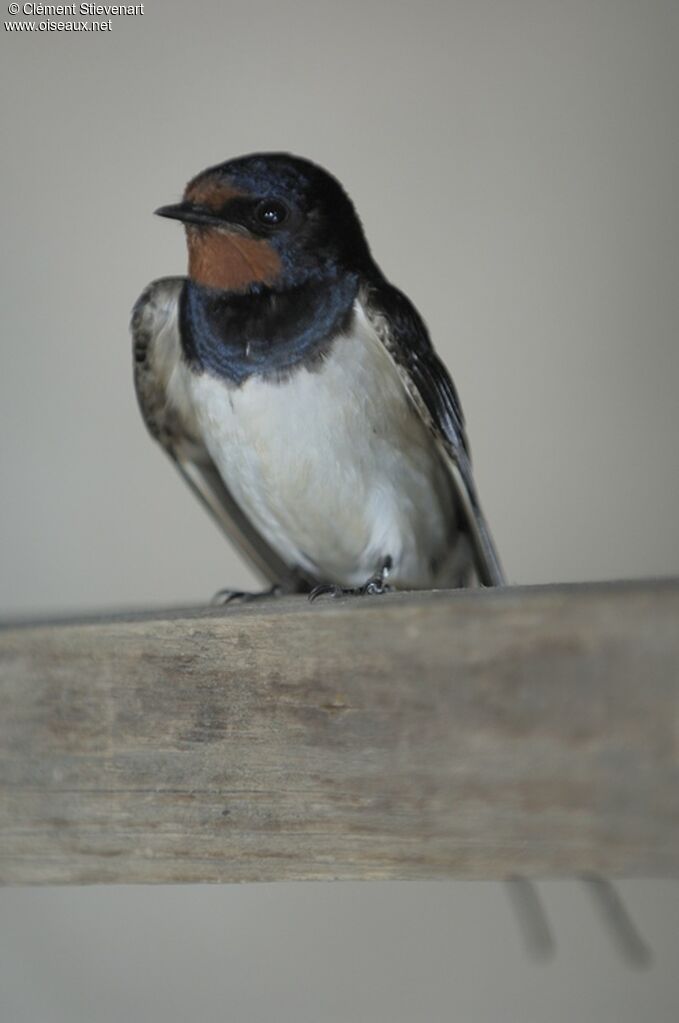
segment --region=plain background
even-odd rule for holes
[[[479,487],[510,576],[516,583],[650,576],[679,573],[678,383],[679,379],[679,114],[679,4],[674,0],[433,0],[419,5],[398,0],[270,0],[195,4],[146,3],[144,17],[114,18],[111,34],[0,34],[2,129],[2,297],[0,607],[4,615],[203,602],[220,586],[254,583],[145,433],[134,402],[127,323],[131,304],[149,279],[184,270],[184,242],[178,225],[152,218],[153,208],[178,198],[187,179],[205,166],[254,149],[286,149],[313,158],[338,174],[357,204],[378,262],[419,306],[458,385],[467,415]],[[655,968],[640,974],[621,967],[575,881],[542,885],[560,943],[557,962],[542,968],[526,961],[499,884],[276,885],[229,888],[8,890],[0,893],[0,1017],[8,1023],[95,1023],[130,1020],[435,1021],[674,1021],[679,1013],[679,893],[673,884],[639,881],[622,886],[631,910],[656,952]]]

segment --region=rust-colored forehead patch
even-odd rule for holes
[[[235,188],[225,181],[220,181],[214,178],[206,178],[188,183],[184,195],[184,199],[215,211],[220,210],[230,199],[247,194],[243,191]]]
[[[252,284],[274,284],[280,276],[282,268],[280,257],[267,240],[254,238],[224,230],[206,229],[187,226],[187,237],[189,256],[189,277],[196,283],[213,288],[230,291],[246,291]]]

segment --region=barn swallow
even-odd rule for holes
[[[387,588],[460,587],[475,579],[483,586],[503,585],[504,575],[474,484],[462,410],[452,380],[434,350],[423,320],[406,296],[387,281],[372,256],[359,218],[340,182],[313,162],[283,153],[263,153],[236,158],[203,171],[188,183],[182,201],[155,211],[185,224],[188,249],[188,277],[163,277],[148,286],[135,305],[132,320],[137,395],[146,426],[228,536],[275,592],[380,592]],[[647,951],[608,881],[597,877],[587,880],[602,913],[630,962],[645,963]],[[551,935],[534,888],[523,879],[509,888],[519,906],[528,946],[544,956],[552,950]]]
[[[233,542],[276,592],[379,592],[386,588],[452,588],[469,584],[474,576],[484,587],[502,584],[503,571],[475,489],[461,405],[450,377],[434,350],[424,323],[410,300],[386,279],[371,254],[359,217],[341,183],[315,163],[285,153],[260,153],[235,158],[201,172],[187,184],[182,201],[156,210],[158,215],[180,221],[186,227],[188,276],[161,278],[148,286],[134,307],[132,322],[137,396],[147,427]]]

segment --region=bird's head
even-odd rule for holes
[[[182,221],[186,227],[189,256],[189,276],[195,283],[222,290],[243,292],[267,287],[284,288],[343,271],[360,272],[373,265],[359,218],[346,192],[334,177],[310,161],[282,153],[262,153],[239,157],[203,171],[188,183],[181,203],[157,209],[157,214]]]

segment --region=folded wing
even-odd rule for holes
[[[417,311],[405,295],[385,281],[369,290],[365,297],[366,312],[396,367],[410,397],[444,455],[465,520],[473,551],[476,575],[483,586],[498,586],[505,584],[505,576],[475,488],[462,410],[455,388],[445,367],[434,351],[426,328]]]

